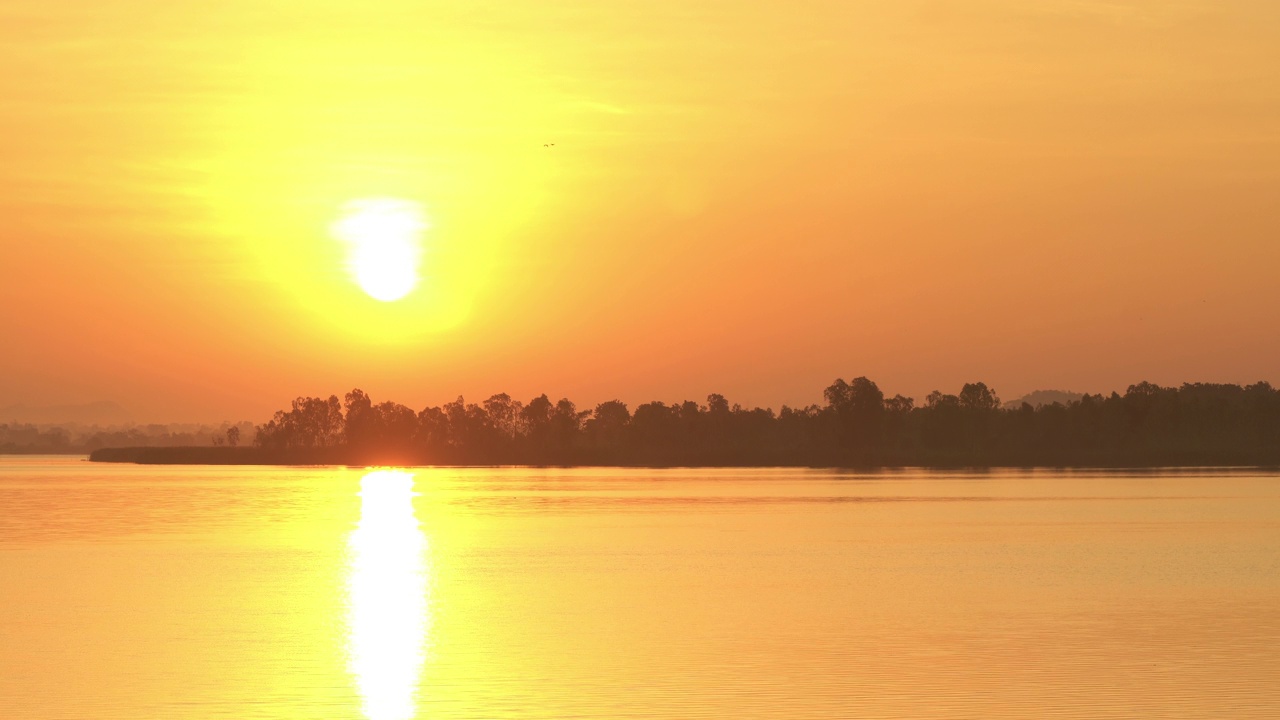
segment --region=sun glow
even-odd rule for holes
[[[349,245],[348,268],[354,280],[370,297],[383,302],[399,300],[414,290],[418,283],[422,253],[421,234],[428,226],[418,203],[396,199],[379,198],[358,200],[347,204],[333,229],[334,235]]]
[[[362,700],[363,713],[368,720],[408,720],[416,716],[416,694],[420,673],[426,658],[427,635],[431,623],[426,561],[426,539],[413,512],[413,474],[400,471],[374,471],[361,478],[361,511],[359,524],[350,536],[351,568],[348,587],[349,605],[349,667]]]

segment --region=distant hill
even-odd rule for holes
[[[34,407],[18,404],[0,408],[0,423],[59,424],[108,425],[121,425],[129,422],[131,418],[128,412],[115,401],[99,401],[80,405],[38,406]]]
[[[1024,396],[1005,403],[1005,408],[1019,408],[1024,402],[1035,408],[1056,403],[1066,406],[1083,398],[1083,393],[1055,390],[1036,390]]]

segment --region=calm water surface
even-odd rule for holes
[[[1273,473],[1212,471],[1137,474],[1036,472],[855,474],[793,470],[436,469],[373,472],[353,469],[158,467],[89,464],[78,459],[0,457],[0,718],[40,719],[253,718],[980,718],[1009,717],[1276,718],[1280,708],[1280,477]]]

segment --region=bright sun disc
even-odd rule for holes
[[[348,268],[354,280],[370,297],[383,302],[395,301],[409,294],[417,285],[422,254],[421,234],[428,226],[419,204],[410,201],[384,198],[352,201],[344,206],[341,217],[333,227],[334,235],[349,245]]]

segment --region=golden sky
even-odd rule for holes
[[[194,0],[189,2],[5,0],[0,18],[0,406],[115,399],[144,419],[261,419],[295,395],[340,393],[353,386],[418,407],[505,391],[524,399],[543,392],[581,402],[700,399],[715,391],[748,405],[809,404],[832,378],[868,375],[887,391],[917,396],[981,379],[1009,398],[1040,387],[1103,392],[1138,382],[1280,380],[1280,4],[1270,0],[1087,0],[618,2]],[[379,303],[353,284],[331,229],[346,204],[367,197],[418,202],[426,218],[421,283],[403,301]]]

